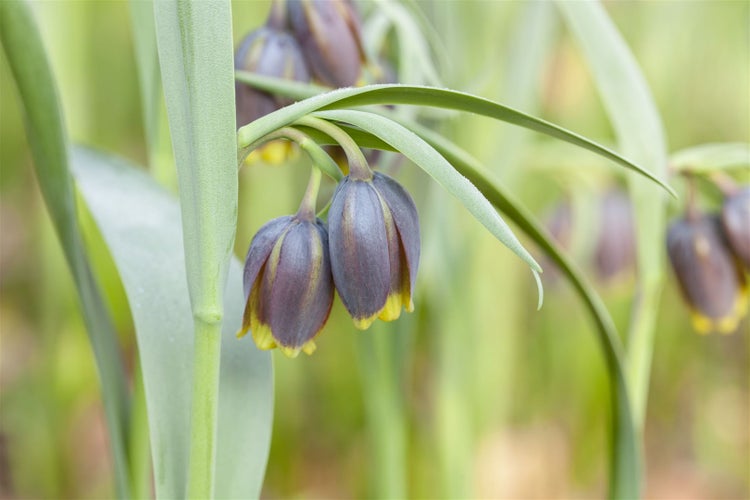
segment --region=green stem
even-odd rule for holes
[[[221,336],[221,318],[196,316],[194,320],[195,328],[195,353],[194,357],[190,459],[188,489],[188,497],[198,499],[213,498],[213,487],[215,471],[216,437],[217,422]]]
[[[238,156],[238,162],[240,169],[243,164],[244,160],[250,152],[271,141],[284,139],[289,140],[299,145],[302,150],[309,156],[315,166],[320,169],[330,177],[338,182],[342,179],[343,175],[335,161],[316,142],[303,132],[291,127],[284,127],[269,134],[245,148],[241,149]]]
[[[374,474],[371,496],[375,498],[406,498],[406,436],[405,413],[401,382],[402,376],[398,341],[406,332],[397,332],[396,329],[402,329],[400,325],[376,322],[369,331],[358,336],[358,346],[367,424],[370,440],[372,467]]]
[[[322,175],[320,170],[312,167],[309,182],[297,213],[298,217],[304,220],[314,221],[316,216],[316,204]]]
[[[306,116],[296,121],[295,124],[309,127],[320,131],[328,135],[336,141],[343,149],[347,157],[349,163],[350,175],[353,179],[362,180],[367,180],[372,178],[372,173],[365,157],[358,145],[346,132],[336,125],[323,119],[310,116]]]

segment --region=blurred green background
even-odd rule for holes
[[[420,206],[423,253],[414,313],[362,333],[355,330],[338,301],[314,355],[290,360],[274,352],[277,403],[264,497],[344,498],[378,495],[388,491],[421,498],[469,496],[495,498],[599,497],[606,491],[608,389],[603,360],[590,320],[567,284],[547,279],[545,307],[537,313],[534,283],[525,266],[500,245],[453,200],[406,163],[396,173]],[[0,498],[76,497],[97,498],[110,496],[112,479],[97,378],[73,286],[34,179],[16,91],[3,54],[0,65]],[[750,491],[750,412],[747,319],[732,336],[700,336],[694,333],[670,275],[659,313],[646,431],[647,498],[744,498]],[[416,2],[437,33],[436,60],[444,84],[513,105],[610,145],[612,133],[585,64],[554,9],[532,11],[524,2]],[[607,9],[632,49],[650,85],[665,126],[670,151],[707,142],[750,140],[750,3],[738,1],[607,2]],[[124,1],[35,2],[33,6],[58,82],[70,138],[147,164],[128,5]],[[607,186],[620,182],[615,168],[591,155],[479,117],[449,116],[442,130],[499,174],[534,212],[547,215],[559,199],[592,200]],[[279,168],[257,164],[242,170],[237,256],[243,257],[253,233],[270,218],[295,211],[308,175],[300,160]],[[135,345],[127,301],[109,256],[90,220],[82,213],[98,277],[106,292],[130,367],[134,365]],[[634,278],[632,271],[598,286],[622,332],[626,330]],[[235,41],[265,20],[268,2],[233,2]],[[575,226],[572,250],[593,281],[596,277],[588,255],[596,232],[596,212]],[[156,176],[174,187],[174,173],[163,167]],[[164,138],[159,150],[162,164],[169,165],[169,145]]]

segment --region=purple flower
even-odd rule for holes
[[[244,270],[244,288],[246,303],[241,330],[237,336],[243,336],[249,329],[259,349],[270,349],[277,347],[288,356],[295,357],[301,350],[310,355],[315,349],[314,338],[322,329],[330,313],[334,292],[329,255],[328,237],[324,224],[320,219],[308,220],[298,215],[277,218],[264,225],[253,238],[246,258]]]
[[[417,272],[420,252],[419,221],[415,205],[410,195],[393,179],[380,173],[374,173],[371,179],[354,179],[348,176],[340,183],[334,194],[328,216],[329,228],[329,244],[334,284],[344,305],[352,317],[357,328],[366,330],[377,317],[388,322],[399,317],[403,306],[408,312],[413,310],[412,295]]]

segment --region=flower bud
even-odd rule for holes
[[[690,309],[694,328],[701,333],[717,332],[730,333],[736,329],[747,308],[747,288],[744,274],[737,264],[729,249],[721,231],[720,223],[717,216],[702,215],[693,218],[689,217],[676,221],[670,225],[667,237],[667,248],[669,257],[683,296]]]
[[[294,357],[302,350],[310,355],[315,349],[314,338],[322,329],[330,313],[334,292],[329,255],[327,231],[321,220],[309,221],[297,216],[286,216],[272,220],[261,228],[252,240],[245,263],[244,272],[244,288],[246,303],[240,337],[246,334],[249,328],[259,349],[270,349],[278,346],[287,356]]]
[[[360,78],[362,62],[365,58],[361,38],[359,18],[350,1],[344,0],[287,0],[288,17],[294,34],[302,48],[314,76],[324,84],[334,87],[345,87],[354,85]]]
[[[264,26],[255,30],[246,36],[239,45],[235,57],[235,69],[253,72],[263,75],[305,82],[310,80],[309,72],[300,48],[294,37],[284,31],[268,26]],[[291,101],[275,97],[268,93],[255,89],[248,85],[241,82],[235,82],[237,120],[237,127],[243,126],[260,117],[270,113],[289,103]]]
[[[413,310],[412,294],[418,266],[420,250],[419,223],[415,205],[410,195],[393,179],[380,173],[375,173],[371,179],[361,181],[346,176],[335,191],[328,216],[330,237],[329,244],[334,283],[344,305],[352,317],[357,328],[366,330],[377,317],[389,322],[400,316],[402,305],[408,312]]]
[[[750,187],[746,187],[736,192],[725,199],[721,215],[723,228],[727,238],[730,247],[735,256],[742,262],[745,268],[750,270]]]

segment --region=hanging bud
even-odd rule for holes
[[[683,218],[673,223],[668,229],[667,242],[668,254],[683,295],[690,309],[694,328],[701,333],[717,332],[730,333],[736,329],[747,308],[747,290],[745,277],[729,250],[723,237],[718,217],[706,215]]]
[[[299,215],[274,219],[262,227],[252,240],[245,263],[244,272],[244,288],[246,303],[241,330],[237,336],[244,336],[249,329],[259,349],[271,349],[278,346],[287,356],[295,357],[301,350],[310,355],[315,349],[314,337],[321,331],[330,313],[334,292],[329,255],[327,231],[321,219],[309,220]]]
[[[635,233],[631,201],[624,192],[612,190],[604,195],[600,202],[600,229],[595,251],[595,266],[599,278],[606,282],[612,281],[627,271],[633,269],[635,264]]]
[[[361,38],[359,18],[351,2],[347,0],[287,0],[287,9],[289,20],[294,34],[300,44],[314,76],[324,84],[334,87],[346,87],[355,85],[360,78],[362,62],[365,58]]]
[[[411,197],[401,185],[389,177],[380,173],[374,173],[371,179],[354,179],[348,176],[340,183],[334,194],[328,216],[330,236],[329,244],[334,283],[344,305],[352,317],[357,328],[366,330],[377,317],[389,322],[399,317],[403,306],[409,312],[413,310],[412,296],[417,272],[420,252],[419,222],[415,205]]]
[[[301,50],[295,38],[282,30],[269,26],[264,26],[255,30],[246,36],[239,45],[235,57],[235,69],[247,71],[273,77],[306,82],[310,82],[310,75]],[[243,126],[260,117],[270,113],[291,102],[256,89],[241,82],[235,82],[237,121],[237,127]]]
[[[750,187],[745,187],[726,197],[722,210],[722,224],[730,247],[735,256],[741,261],[746,269],[750,270]]]

